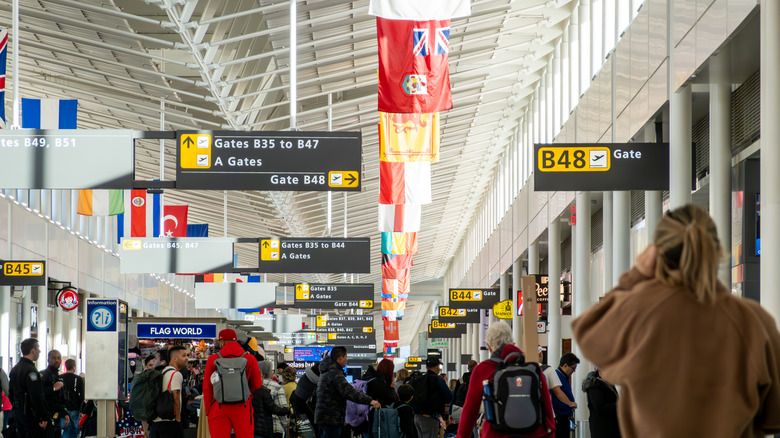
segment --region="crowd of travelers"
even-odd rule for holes
[[[203,372],[189,366],[186,348],[176,345],[143,359],[143,371],[134,376],[128,403],[119,403],[117,417],[140,422],[146,438],[184,438],[184,430],[194,426],[199,438],[384,438],[499,438],[542,437],[571,438],[578,406],[572,380],[581,360],[570,351],[562,355],[556,368],[543,364],[543,347],[539,347],[538,361],[528,360],[515,343],[508,323],[492,323],[484,336],[489,358],[479,363],[472,359],[462,377],[448,380],[438,356],[428,356],[424,371],[394,370],[394,362],[384,358],[351,383],[346,379],[347,348],[336,347],[296,378],[296,371],[282,362],[275,367],[245,335],[227,328],[218,334],[218,352],[209,357]],[[757,437],[780,432],[780,334],[773,318],[756,303],[733,296],[716,276],[723,252],[714,224],[702,208],[687,206],[667,213],[659,224],[652,244],[637,258],[636,264],[603,299],[573,322],[573,332],[583,354],[596,365],[585,377],[581,389],[587,402],[590,437],[598,438],[653,436],[674,437]],[[36,338],[21,342],[22,358],[8,375],[0,368],[3,436],[25,438],[91,437],[96,435],[96,403],[84,399],[84,377],[76,374],[76,361],[67,359],[61,374],[62,358],[57,350],[48,351],[48,368],[39,372],[35,366],[41,352]]]

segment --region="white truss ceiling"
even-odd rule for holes
[[[120,128],[160,130],[160,108],[164,106],[164,129],[288,130],[289,126],[289,0],[21,0],[20,85],[22,97],[75,98],[79,100],[79,128]],[[472,17],[453,20],[449,55],[454,108],[442,114],[441,161],[433,165],[433,204],[424,206],[419,250],[412,273],[413,284],[441,279],[471,224],[516,122],[528,103],[575,6],[574,0],[477,0],[472,3]],[[359,281],[378,283],[380,256],[377,220],[378,173],[377,104],[377,49],[374,17],[367,15],[368,0],[303,0],[298,2],[298,129],[327,131],[328,96],[332,98],[333,130],[363,131],[363,192],[348,194],[348,236],[372,238],[373,273],[360,276]],[[327,197],[326,193],[241,191],[228,193],[228,235],[237,237],[326,235]],[[209,222],[212,236],[223,236],[223,192],[166,190],[166,203],[188,203],[191,223]],[[158,179],[160,166],[159,141],[139,141],[136,150],[137,179]],[[344,199],[341,193],[333,193],[333,236],[343,236]],[[175,179],[175,144],[165,142],[165,179]],[[0,2],[0,27],[11,28],[11,1]],[[251,266],[258,255],[242,249],[238,262]],[[410,340],[416,327],[402,325],[402,342]],[[428,308],[414,305],[405,320],[418,321],[417,309]],[[341,274],[316,278],[321,281],[341,281]],[[269,274],[269,280],[284,281],[282,276]],[[288,282],[301,280],[302,276],[288,275]],[[8,90],[11,78],[9,43]],[[6,99],[7,114],[11,114],[10,99]]]

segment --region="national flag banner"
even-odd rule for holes
[[[404,301],[395,301],[381,300],[381,309],[384,310],[392,310],[396,311],[401,310],[405,310],[406,303],[405,299]]]
[[[196,274],[195,279],[195,283],[223,283],[225,279],[224,274],[220,273],[212,273],[208,274]]]
[[[404,310],[382,310],[381,313],[383,320],[395,320],[402,319],[404,315]]]
[[[29,129],[77,129],[77,100],[39,99],[21,98],[21,121],[22,128]]]
[[[205,223],[206,224],[187,224],[187,237],[208,237],[209,228],[209,224]]]
[[[407,296],[410,292],[411,288],[410,286],[411,280],[410,278],[402,279],[390,279],[382,278],[382,298],[385,298],[385,294],[389,296],[386,298],[400,298],[402,294]]]
[[[391,341],[397,341],[399,338],[399,325],[398,321],[383,321],[384,333],[384,342]]]
[[[393,279],[401,279],[410,277],[410,268],[395,268],[382,266],[381,271],[382,278]]]
[[[77,210],[78,214],[86,216],[114,216],[125,212],[124,203],[123,190],[93,190],[87,189],[85,190],[79,190],[79,196]]]
[[[383,342],[383,346],[386,347],[392,348],[393,350],[397,348],[398,346],[398,340],[384,340]]]
[[[398,113],[435,113],[452,108],[448,61],[450,26],[450,20],[425,21],[393,20],[377,17],[377,30],[379,63],[378,106],[379,112]]]
[[[427,0],[423,1],[417,0],[371,0],[369,7],[369,15],[372,15],[388,19],[401,20],[439,20],[470,16],[471,12],[470,0]]]
[[[381,232],[381,252],[385,254],[418,254],[418,247],[417,232]]]
[[[401,271],[405,270],[406,271],[413,266],[413,255],[402,255],[382,254],[382,262],[383,274],[385,268],[389,269],[393,269]],[[392,277],[383,275],[386,278],[390,278]]]
[[[117,215],[120,243],[122,237],[160,237],[161,198],[160,194],[156,194],[142,190],[130,190],[124,192],[124,214]]]
[[[389,204],[378,204],[379,231],[384,232],[416,232],[420,230],[421,216],[421,206],[418,204],[399,204],[395,205]]]
[[[401,293],[397,294],[389,293],[384,293],[384,291],[381,295],[381,299],[383,300],[394,301],[403,301],[408,300],[409,294],[410,293]]]
[[[390,162],[380,161],[380,181],[379,204],[414,204],[423,205],[432,203],[431,182],[431,162]]]
[[[163,222],[164,230],[164,237],[187,237],[187,227],[188,205],[166,205],[163,210],[164,212]]]
[[[0,30],[0,129],[5,129],[5,123],[6,119],[5,114],[5,86],[7,62],[7,54],[8,30]]]
[[[439,126],[439,113],[433,113],[418,114],[412,113],[392,113],[380,112],[379,136],[380,148],[380,161],[397,162],[435,162],[439,160],[440,131]]]

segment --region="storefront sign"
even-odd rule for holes
[[[79,295],[76,289],[71,287],[68,287],[61,289],[57,296],[57,302],[62,309],[66,311],[70,311],[77,308],[80,302]]]
[[[216,339],[216,324],[190,324],[168,323],[137,323],[137,337],[140,339],[170,339],[174,338],[195,339]]]

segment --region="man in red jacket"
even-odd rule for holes
[[[213,379],[218,379],[218,375],[214,375],[216,371],[215,361],[220,358],[218,354],[212,354],[208,359],[205,369],[203,387],[203,402],[202,409],[206,410],[209,426],[209,431],[212,438],[230,438],[232,430],[237,438],[252,438],[254,434],[254,428],[251,410],[251,398],[244,403],[230,404],[220,404],[214,399],[213,390]],[[219,332],[218,342],[221,346],[220,354],[226,358],[243,357],[247,359],[246,374],[249,384],[250,391],[254,391],[262,386],[262,378],[257,361],[252,355],[247,354],[237,341],[236,331],[230,329],[226,329]]]
[[[478,364],[473,370],[471,375],[464,405],[462,410],[456,438],[471,438],[482,403],[483,389],[483,381],[491,380],[496,370],[496,362],[487,360]],[[486,333],[485,342],[491,356],[503,359],[513,352],[518,352],[522,354],[521,350],[513,344],[511,328],[503,320],[490,325]],[[555,432],[555,420],[551,398],[543,373],[541,379],[541,389],[543,414],[543,423],[538,429],[523,435],[527,437],[552,438]],[[480,438],[503,438],[511,436],[494,430],[490,422],[483,422],[481,427]]]

